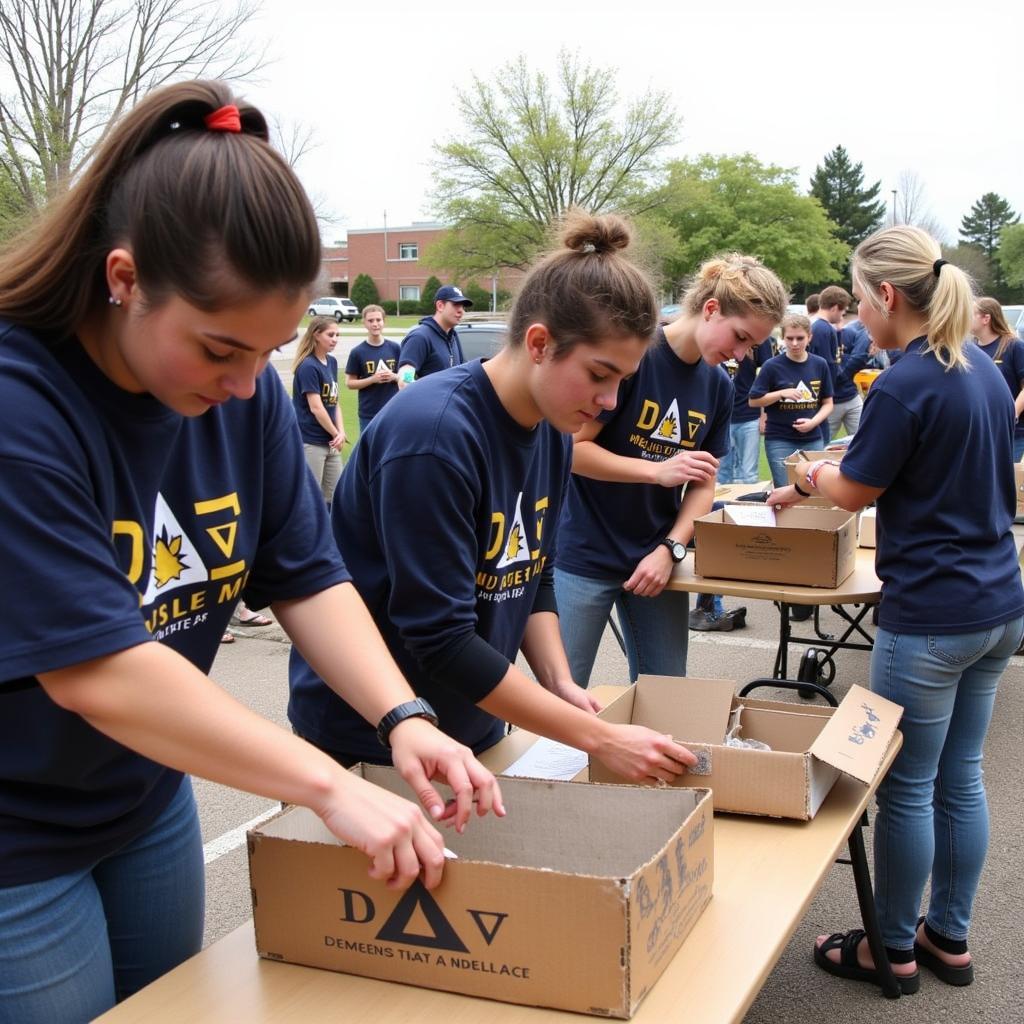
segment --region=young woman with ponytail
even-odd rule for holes
[[[583,424],[574,437],[573,476],[560,529],[562,535],[555,575],[563,638],[576,682],[587,687],[601,636],[613,605],[619,614],[632,680],[642,673],[685,676],[688,639],[688,594],[664,590],[672,571],[692,538],[695,519],[711,511],[719,459],[729,450],[733,387],[721,365],[728,359],[741,359],[768,336],[784,315],[788,294],[776,275],[754,258],[734,253],[705,262],[684,294],[682,316],[659,330],[637,373],[620,388],[618,405]]]
[[[993,360],[1005,379],[1012,395],[1017,418],[1014,435],[1013,460],[1019,463],[1024,455],[1024,343],[1013,333],[1006,320],[999,303],[991,297],[980,297],[975,300],[971,329],[980,349]]]
[[[872,690],[903,706],[903,747],[879,790],[874,840],[876,904],[888,956],[905,994],[918,991],[920,964],[950,985],[967,985],[974,977],[966,940],[988,840],[988,815],[982,778],[982,751],[999,680],[1024,631],[1024,596],[1011,528],[1015,507],[1012,449],[1015,416],[1013,401],[993,362],[965,339],[970,331],[973,299],[969,278],[942,258],[937,242],[920,229],[903,226],[881,230],[857,246],[851,268],[859,315],[878,347],[904,354],[871,387],[859,427],[841,463],[819,462],[798,466],[799,484],[773,491],[768,502],[787,505],[815,493],[852,512],[877,502],[878,536],[875,567],[883,585],[870,679]],[[819,937],[814,959],[824,970],[842,977],[874,982],[878,978],[861,930]],[[923,890],[931,882],[926,915],[919,917]]]
[[[194,81],[152,92],[113,129],[77,182],[0,255],[0,557],[6,582],[0,598],[0,1021],[39,1024],[92,1019],[200,949],[203,931],[203,855],[188,773],[315,810],[334,833],[371,857],[370,876],[406,887],[423,871],[427,885],[438,884],[443,864],[442,838],[417,806],[358,779],[293,734],[264,720],[219,689],[207,675],[238,596],[257,608],[272,601],[276,617],[333,686],[374,723],[413,698],[329,542],[326,505],[306,466],[292,408],[277,378],[263,371],[274,349],[294,338],[322,253],[313,211],[292,171],[268,144],[265,118],[219,83]],[[467,751],[420,716],[399,723],[389,735],[395,763],[433,817],[454,816],[463,828],[473,807],[503,813],[495,780]],[[429,780],[438,776],[454,784],[458,803],[447,810]]]

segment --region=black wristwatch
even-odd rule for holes
[[[681,543],[671,538],[665,538],[660,542],[670,550],[671,556],[673,563],[678,564],[684,560],[687,548]]]
[[[421,698],[400,704],[383,716],[376,729],[377,738],[384,747],[390,749],[389,737],[394,728],[404,720],[414,717],[422,717],[431,722],[434,726],[438,726],[438,718],[432,706],[425,700]]]

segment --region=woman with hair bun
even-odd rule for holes
[[[505,347],[491,359],[461,365],[430,376],[392,399],[369,425],[341,476],[331,513],[334,535],[358,589],[382,631],[391,652],[419,695],[431,701],[445,730],[478,753],[501,739],[507,721],[587,751],[629,778],[670,780],[696,759],[668,736],[635,726],[612,725],[596,717],[597,704],[575,685],[561,644],[552,577],[559,516],[570,468],[571,433],[615,405],[619,383],[637,368],[656,324],[656,303],[650,284],[624,253],[631,237],[626,223],[615,216],[594,217],[577,210],[566,217],[560,246],[532,266],[515,301]],[[363,718],[327,688],[307,661],[293,651],[289,716],[296,732],[343,762],[387,760]],[[521,650],[541,685],[536,685],[514,664]]]
[[[326,506],[306,467],[292,409],[274,373],[262,373],[274,349],[294,338],[322,250],[313,211],[291,169],[268,144],[265,119],[218,82],[192,82],[153,91],[115,126],[75,185],[0,255],[0,556],[7,580],[0,607],[0,1020],[29,1024],[90,1020],[201,949],[204,905],[202,843],[188,773],[314,810],[335,835],[369,855],[371,877],[405,888],[422,873],[428,886],[439,883],[444,860],[441,836],[416,805],[361,780],[297,737],[258,716],[217,687],[207,675],[238,597],[257,608],[271,602],[278,621],[338,690],[374,723],[413,700],[329,540]],[[454,816],[461,830],[473,809],[504,813],[496,782],[467,750],[419,716],[398,723],[388,736],[397,767],[434,818]],[[439,776],[453,784],[458,801],[448,810],[429,780]]]
[[[975,299],[970,331],[977,341],[979,348],[993,360],[1006,381],[1014,401],[1016,420],[1014,435],[1013,454],[1014,462],[1020,462],[1024,455],[1024,343],[1013,332],[1006,320],[1000,304],[992,297],[980,297]]]
[[[798,484],[773,491],[768,502],[787,506],[815,493],[852,512],[877,502],[876,571],[882,582],[879,622],[871,660],[870,689],[902,706],[903,747],[878,791],[874,838],[875,902],[887,955],[904,994],[918,991],[920,963],[947,985],[970,985],[974,972],[966,941],[988,841],[988,814],[982,777],[983,746],[1000,677],[1024,634],[1024,595],[1011,527],[1016,510],[1012,451],[1014,404],[993,362],[965,340],[970,329],[973,297],[969,278],[941,257],[939,245],[923,230],[902,226],[877,231],[857,247],[850,266],[861,319],[879,349],[898,349],[904,356],[876,379],[869,392],[858,429],[841,464],[824,461],[797,465]],[[819,937],[813,956],[822,969],[846,979],[879,981],[862,929]],[[931,882],[926,915],[919,917],[924,889]]]
[[[618,609],[632,681],[641,673],[681,676],[686,674],[688,634],[688,594],[663,589],[693,536],[694,521],[712,509],[718,461],[728,450],[733,388],[721,364],[730,359],[739,360],[770,334],[784,314],[788,296],[777,276],[754,258],[734,253],[704,262],[683,298],[684,313],[659,330],[637,373],[620,387],[618,405],[585,422],[574,436],[573,475],[560,528],[562,536],[555,573],[562,634],[575,681],[586,688],[611,608]]]

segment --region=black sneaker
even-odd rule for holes
[[[736,627],[733,612],[725,612],[721,614],[710,613],[704,613],[702,617],[698,618],[691,616],[690,629],[701,631],[731,631]],[[745,608],[743,625],[745,625]]]
[[[791,621],[806,621],[812,617],[813,613],[813,606],[809,605],[791,605],[789,611]]]

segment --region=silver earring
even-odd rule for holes
[[[124,304],[122,300],[111,295],[108,298],[109,304],[116,307],[120,307]]]

